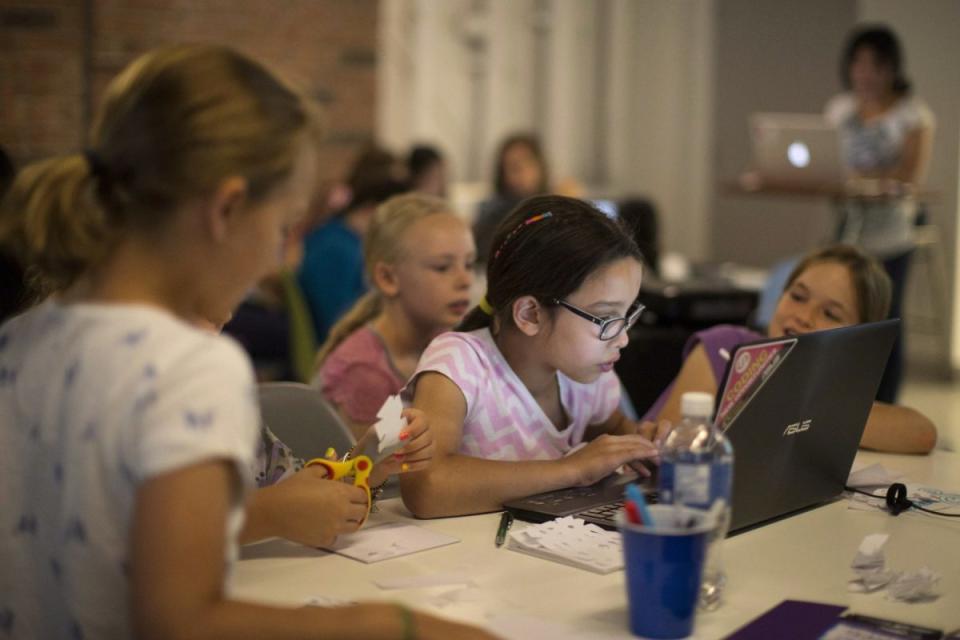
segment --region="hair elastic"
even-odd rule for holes
[[[491,317],[494,313],[494,310],[487,299],[486,294],[478,301],[478,306],[483,313]]]
[[[92,149],[84,149],[82,153],[89,167],[91,175],[95,178],[102,179],[107,173],[107,168],[101,157]]]
[[[494,254],[493,259],[496,260],[508,242],[524,228],[527,226],[548,218],[552,217],[553,213],[548,211],[544,213],[535,215],[526,219],[509,232]]]

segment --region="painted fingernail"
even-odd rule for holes
[[[395,459],[400,460],[401,460],[404,458],[404,454],[402,453],[394,453],[393,455]]]
[[[410,435],[409,432],[404,431],[400,433],[398,437],[402,441],[409,439]]]
[[[404,472],[408,471],[409,469],[409,464],[405,463],[404,462],[401,466],[401,471]]]

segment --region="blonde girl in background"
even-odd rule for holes
[[[223,322],[253,283],[274,268],[288,225],[306,209],[317,172],[313,119],[305,102],[250,59],[218,46],[181,46],[155,51],[137,59],[110,84],[91,131],[91,152],[41,162],[23,170],[3,204],[0,238],[58,294],[0,326],[0,464],[4,470],[4,498],[0,505],[0,608],[5,631],[22,638],[306,638],[326,634],[336,638],[488,637],[480,632],[389,604],[368,604],[337,608],[284,609],[230,601],[223,583],[234,558],[260,425],[251,362],[232,341],[195,326],[202,321]]]
[[[838,244],[813,251],[800,261],[789,276],[765,335],[759,334],[745,327],[721,325],[700,331],[691,336],[684,348],[682,366],[676,377],[646,414],[646,418],[652,420],[664,419],[675,423],[681,419],[681,394],[690,391],[701,391],[716,394],[727,365],[726,358],[740,344],[768,338],[776,338],[882,320],[888,317],[891,298],[891,280],[877,260],[856,247]],[[917,410],[901,405],[878,401],[873,403],[860,443],[862,448],[895,453],[929,453],[937,442],[937,429],[929,418]]]
[[[475,247],[470,229],[452,210],[447,201],[427,195],[409,194],[394,197],[378,207],[364,241],[365,269],[371,288],[334,327],[318,355],[318,381],[323,393],[359,438],[377,418],[377,412],[388,396],[399,393],[413,372],[423,351],[434,337],[458,325],[469,309],[469,293],[473,278]]]

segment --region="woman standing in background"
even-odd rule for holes
[[[878,198],[854,198],[844,202],[837,239],[841,242],[857,245],[881,260],[893,283],[890,317],[902,317],[902,304],[910,258],[914,247],[913,232],[919,210],[913,191],[923,180],[929,160],[935,123],[933,114],[922,99],[914,95],[903,71],[903,56],[897,36],[885,26],[867,26],[857,30],[850,36],[841,59],[841,79],[847,91],[830,99],[825,108],[825,118],[839,129],[844,160],[860,193]],[[901,336],[895,345],[877,399],[895,403],[903,372],[903,330],[901,326]]]

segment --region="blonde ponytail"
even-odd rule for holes
[[[26,167],[18,175],[0,208],[0,243],[26,268],[32,293],[39,297],[71,285],[79,276],[104,257],[117,237],[117,228],[109,223],[104,209],[97,203],[95,178],[86,157],[78,154],[50,159]]]
[[[3,202],[0,217],[0,240],[46,292],[66,288],[108,256],[122,236],[131,232],[153,234],[173,217],[177,207],[189,199],[209,192],[227,176],[242,176],[247,182],[251,199],[256,202],[288,177],[304,142],[314,142],[320,127],[317,115],[308,102],[253,60],[227,48],[208,45],[181,45],[149,51],[125,68],[109,85],[89,133],[93,151],[44,161],[23,169]]]
[[[319,371],[328,356],[351,334],[374,319],[382,309],[382,296],[378,290],[372,289],[362,296],[341,319],[337,321],[331,329],[326,340],[319,350],[316,360],[315,370]]]

